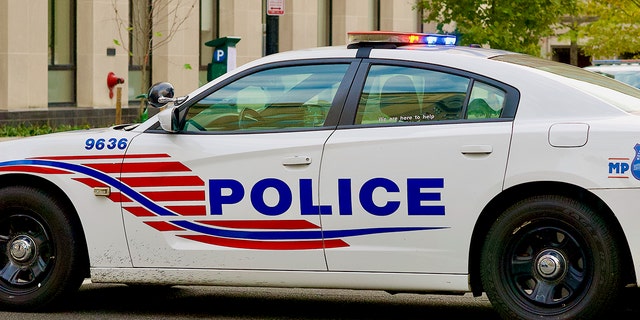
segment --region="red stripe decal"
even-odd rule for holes
[[[142,194],[154,201],[205,201],[205,195],[204,191],[151,191],[149,192],[143,192]]]
[[[121,178],[122,182],[132,187],[139,187],[162,186],[204,186],[204,181],[196,176],[170,176],[166,177],[125,177]]]
[[[141,158],[168,158],[171,156],[167,154],[128,154],[124,157],[128,159]]]
[[[145,221],[144,223],[150,226],[159,231],[181,231],[185,229],[183,229],[170,223],[162,221]]]
[[[325,249],[338,248],[345,247],[349,247],[349,244],[342,240],[338,239],[333,239],[331,240],[326,240],[324,241],[324,245]]]
[[[120,201],[121,202],[132,202],[134,201],[130,199],[130,198],[125,195],[120,193],[121,194]]]
[[[330,248],[347,247],[350,246],[340,239],[324,241],[320,240],[300,241],[259,241],[224,238],[206,235],[178,235],[179,237],[200,242],[214,245],[227,247],[248,249],[263,250],[304,250]]]
[[[92,178],[73,178],[73,180],[75,180],[84,184],[92,188],[99,187],[106,187],[107,185],[99,181]]]
[[[124,159],[122,154],[118,154],[116,155],[86,155],[64,156],[37,157],[29,158],[30,159],[38,159],[59,160],[85,160],[108,159]],[[167,154],[135,154],[131,155],[127,155],[125,158],[129,159],[138,158],[164,158],[171,157]]]
[[[128,211],[134,215],[138,217],[143,217],[156,216],[154,213],[142,207],[124,207],[124,209]]]
[[[268,220],[260,221],[262,220],[250,221],[236,221],[232,220],[230,221],[196,221],[196,222],[208,225],[228,228],[241,229],[298,229],[318,229],[318,226],[306,220]]]
[[[167,206],[166,208],[180,215],[187,216],[204,216],[207,214],[206,210],[206,206]]]
[[[120,163],[116,163],[106,164],[103,163],[99,164],[84,164],[85,166],[90,167],[96,169],[105,173],[119,173],[122,166],[122,164]]]
[[[124,203],[129,202],[133,202],[132,200],[121,193],[119,192],[112,192],[108,198],[114,202]]]
[[[51,174],[68,174],[72,173],[64,170],[49,168],[33,166],[17,165],[15,166],[8,166],[0,168],[0,171],[7,172],[7,171],[26,172],[32,173]]]
[[[118,163],[108,164],[110,163],[92,164],[84,164],[87,166],[106,173],[119,173],[121,168],[123,173],[132,173],[153,172],[192,171],[180,162],[144,162],[142,163],[126,163],[122,164]]]
[[[112,201],[117,203],[121,202],[121,193],[117,192],[113,192],[107,197]]]

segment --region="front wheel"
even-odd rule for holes
[[[620,254],[612,233],[603,219],[587,206],[573,200],[558,196],[540,196],[521,201],[503,212],[490,229],[482,249],[481,266],[481,281],[493,307],[506,319],[586,319],[595,318],[613,304],[622,285],[622,271]]]
[[[81,234],[70,215],[57,200],[37,189],[19,186],[0,188],[0,305],[4,308],[26,311],[41,309],[54,305],[79,287],[85,275],[83,265],[85,256],[81,248]]]

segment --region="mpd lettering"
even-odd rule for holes
[[[355,199],[363,209],[373,216],[388,216],[398,211],[402,201],[406,202],[408,215],[418,216],[427,215],[445,215],[445,206],[440,204],[441,198],[440,190],[444,188],[444,178],[409,178],[400,186],[395,182],[389,179],[380,177],[371,179],[358,186],[354,186],[350,178],[338,179],[337,184],[337,200],[334,205],[313,203],[313,195],[318,193],[314,190],[312,179],[300,179],[298,183],[298,195],[284,181],[274,178],[266,178],[258,181],[248,189],[239,181],[232,179],[209,179],[209,196],[211,215],[222,215],[225,207],[235,205],[247,197],[255,210],[264,215],[271,216],[277,216],[283,214],[291,208],[295,196],[299,199],[300,215],[353,215]],[[388,200],[383,203],[375,203],[374,198],[374,192],[384,192],[390,195],[394,200]],[[265,194],[268,190],[277,194],[277,201],[274,205],[266,203]]]
[[[609,162],[609,174],[623,174],[627,171],[628,171],[630,167],[628,163],[622,162]]]

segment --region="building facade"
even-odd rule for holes
[[[212,59],[213,49],[204,43],[217,38],[233,36],[241,39],[236,45],[236,65],[241,65],[275,51],[283,51],[320,46],[346,44],[347,31],[382,30],[431,32],[434,28],[421,23],[421,17],[414,7],[415,1],[406,0],[169,0],[2,0],[0,4],[0,125],[20,123],[57,125],[63,124],[99,126],[115,124],[115,105],[122,106],[123,122],[136,121],[138,116],[138,97],[142,93],[142,83],[148,85],[160,81],[170,81],[176,89],[176,95],[186,94],[206,82],[206,68]],[[147,27],[152,29],[151,57],[144,59],[144,49],[140,42]],[[124,81],[113,89],[111,95],[107,83],[107,74],[112,73]],[[284,6],[282,15],[267,15],[267,11],[275,6]],[[154,8],[152,21],[144,25],[146,16],[150,3]],[[131,25],[136,30],[130,35],[127,30]],[[145,62],[149,72],[142,72]]]

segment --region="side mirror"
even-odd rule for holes
[[[166,131],[173,133],[178,131],[178,117],[177,115],[178,111],[178,107],[172,106],[163,110],[158,113],[158,119],[160,123],[161,128]]]
[[[166,103],[171,102],[174,96],[174,88],[170,83],[166,82],[161,82],[153,85],[150,89],[148,94],[148,98],[149,104],[154,107],[159,108],[165,105]]]

